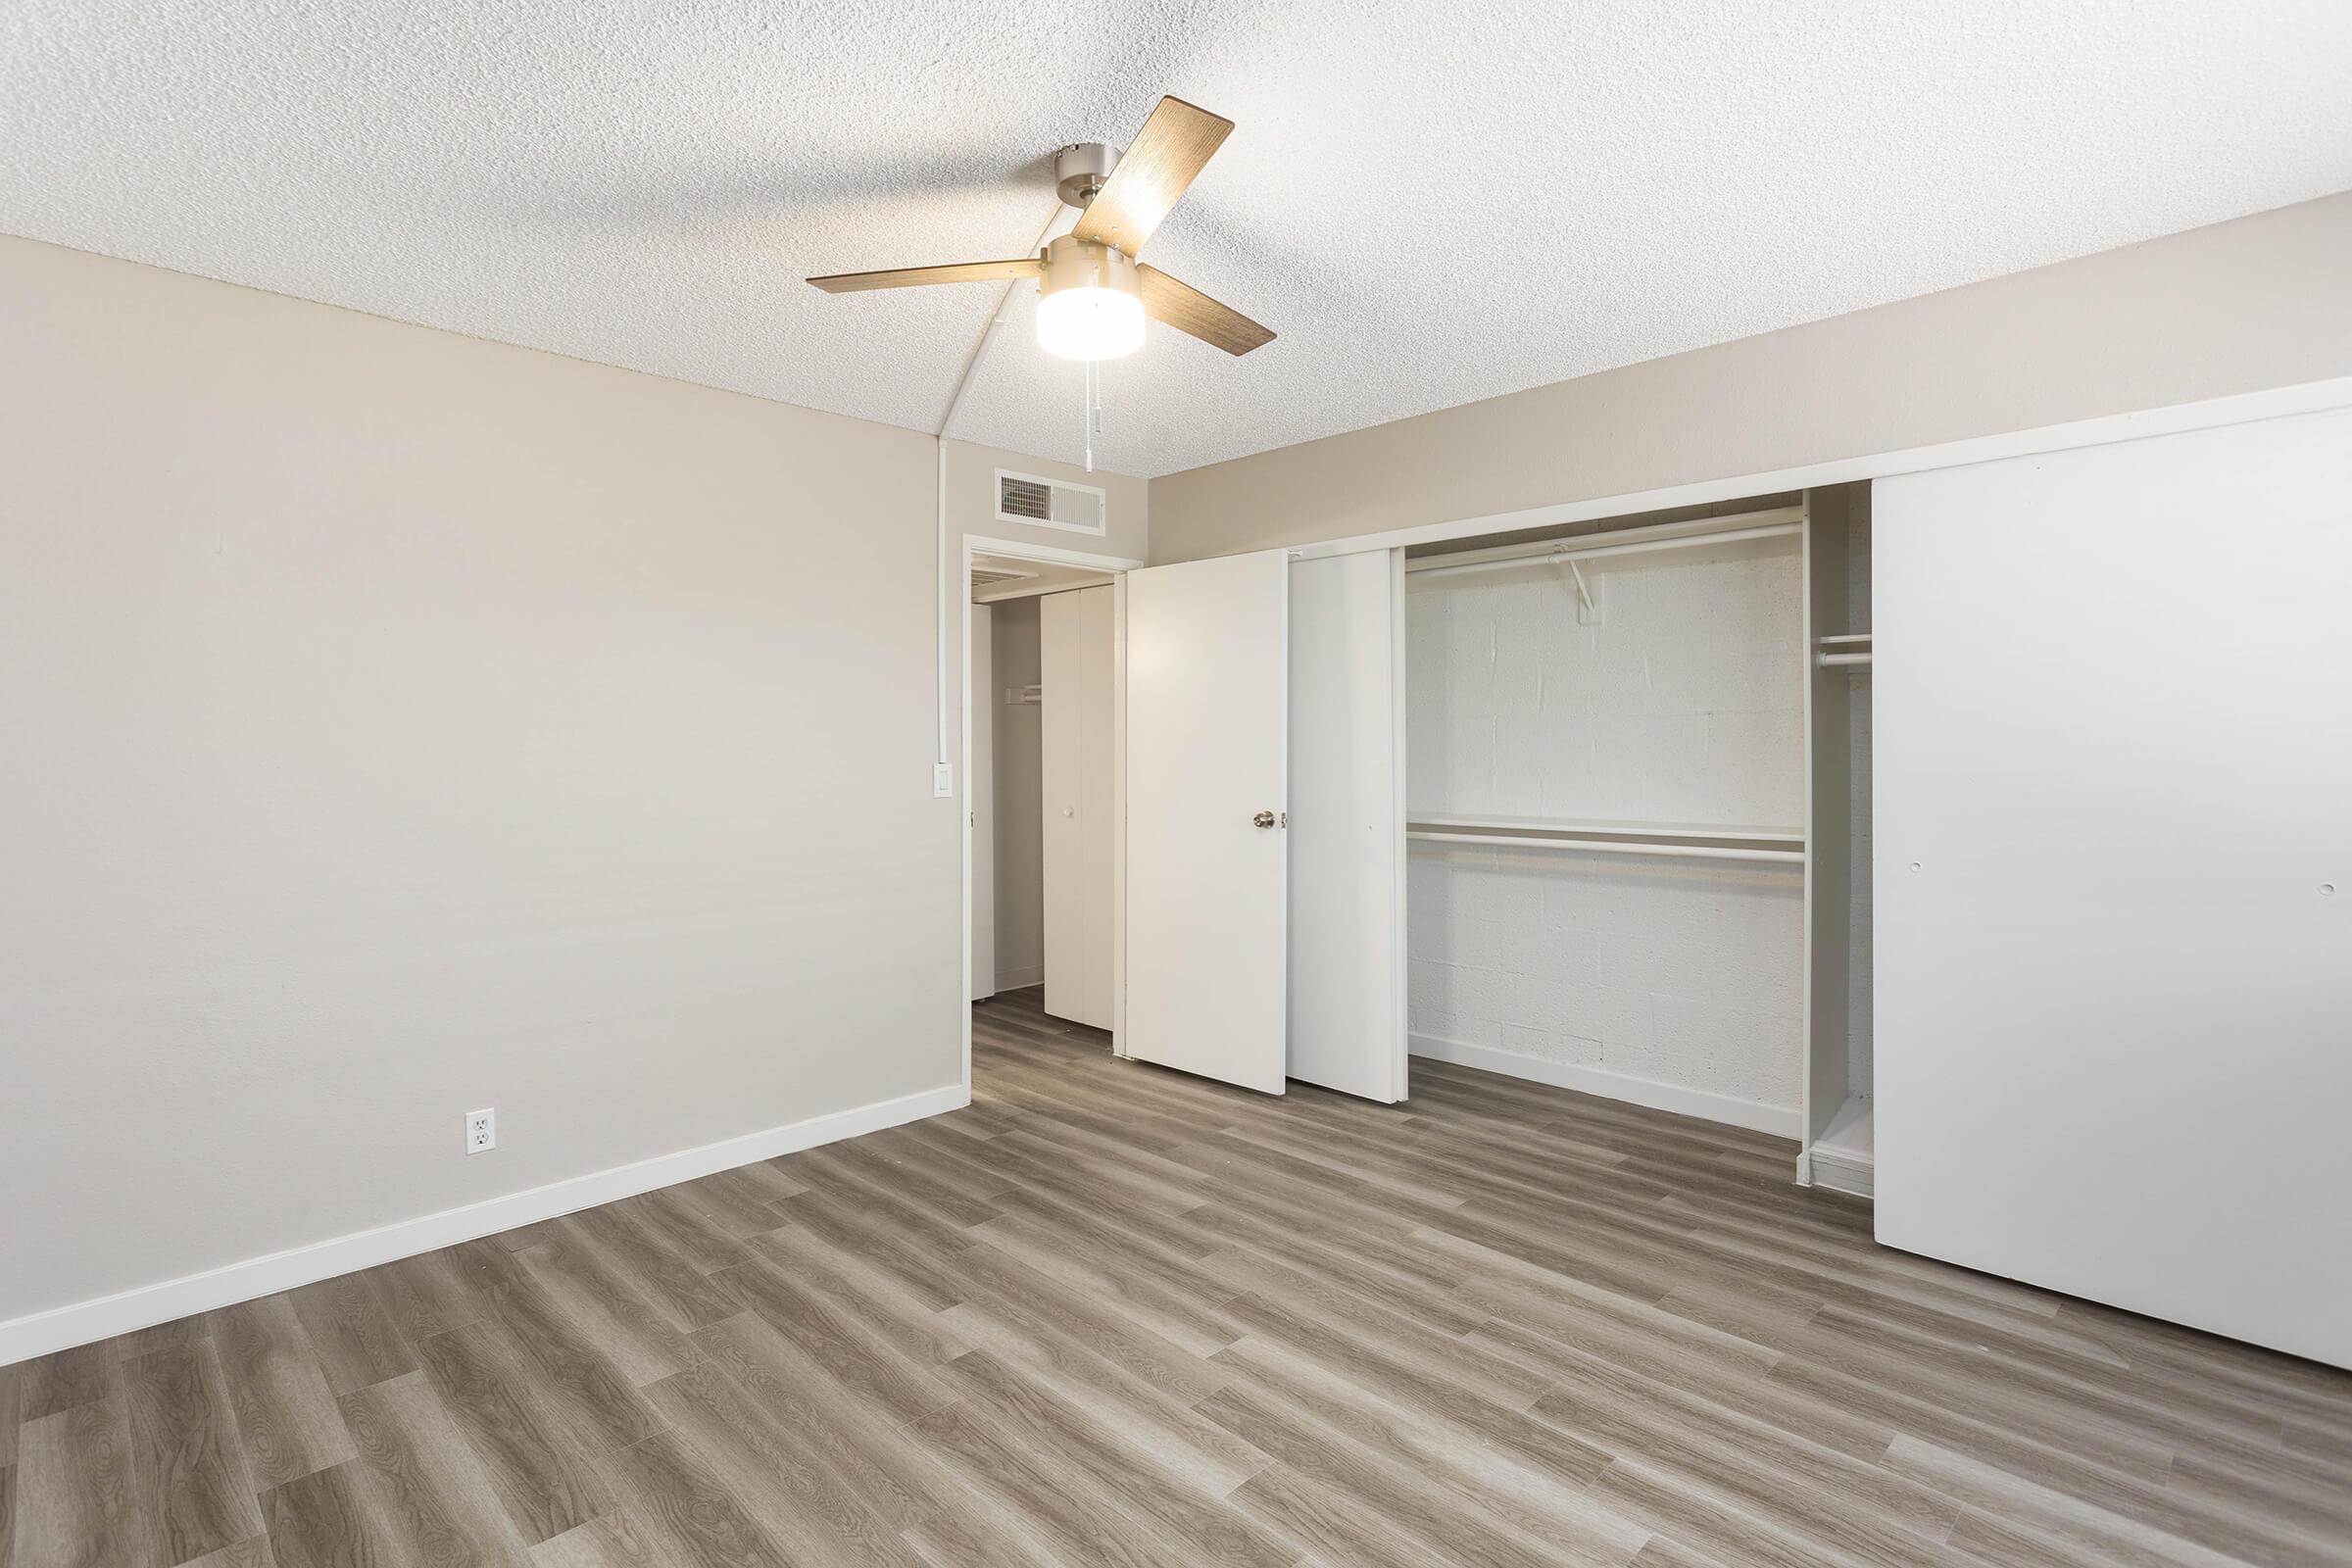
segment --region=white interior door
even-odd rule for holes
[[[1123,1039],[1129,1055],[1268,1093],[1283,1093],[1286,1078],[1287,872],[1285,842],[1289,739],[1288,554],[1273,551],[1132,571],[1126,578],[1126,1005]]]
[[[2352,1142],[2343,1125],[2352,1093],[2352,649],[2343,598],[2352,577],[2352,414],[2335,412],[1882,480],[1874,494],[1876,1234],[1891,1245],[2339,1365],[2352,1366]]]
[[[1401,552],[1378,551],[1299,561],[1290,564],[1290,746],[1288,1076],[1368,1099],[1394,1103],[1406,1096],[1403,807],[1402,796]]]
[[[971,814],[971,876],[969,904],[972,1001],[985,1000],[996,992],[995,916],[994,717],[999,697],[993,677],[993,611],[988,605],[972,605],[969,612],[968,674],[970,738],[966,789]]]
[[[1111,912],[1114,842],[1112,808],[1114,680],[1114,592],[1108,585],[1051,594],[1040,602],[1040,640],[1042,686],[1043,932],[1046,1012],[1105,1030],[1112,1026]]]

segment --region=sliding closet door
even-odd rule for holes
[[[1288,564],[1286,552],[1274,551],[1133,571],[1126,577],[1126,1007],[1122,1039],[1130,1055],[1277,1095],[1285,1089],[1287,890],[1285,832],[1288,746]]]
[[[1877,1219],[1879,1239],[1898,1247],[2340,1365],[2352,1365],[2352,414],[2337,412],[1884,480],[1874,494]]]
[[[1046,1012],[1105,1030],[1112,1025],[1111,926],[1114,612],[1110,586],[1050,594],[1041,601],[1043,919]]]
[[[1401,553],[1380,551],[1295,562],[1290,568],[1291,824],[1289,830],[1289,1077],[1390,1103],[1406,1097],[1401,581]]]

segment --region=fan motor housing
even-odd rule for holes
[[[1089,142],[1064,146],[1054,154],[1054,170],[1058,194],[1065,205],[1082,209],[1089,205],[1108,177],[1119,158],[1118,151],[1104,144]]]
[[[1041,294],[1049,296],[1069,288],[1100,287],[1141,298],[1140,274],[1133,260],[1115,247],[1064,235],[1052,241],[1044,250]]]

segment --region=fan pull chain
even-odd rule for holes
[[[1094,472],[1094,445],[1099,410],[1096,388],[1097,362],[1090,360],[1084,363],[1083,392],[1086,429],[1085,442],[1085,472]]]

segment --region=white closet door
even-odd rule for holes
[[[1080,676],[1085,729],[1079,754],[1079,852],[1084,897],[1078,940],[1083,989],[1075,1018],[1104,1031],[1113,1027],[1113,863],[1115,837],[1113,795],[1115,766],[1114,726],[1116,648],[1114,590],[1106,584],[1062,596],[1077,601],[1080,631],[1087,653]]]
[[[1113,605],[1109,586],[1047,595],[1041,602],[1042,770],[1045,1010],[1054,1015],[1107,1030],[1112,1023],[1110,944]]]
[[[1283,1093],[1286,1075],[1287,871],[1282,814],[1287,810],[1289,581],[1286,552],[1274,551],[1133,571],[1127,582],[1126,811],[1127,815],[1125,1048],[1132,1056],[1269,1093]]]
[[[1402,800],[1401,552],[1378,551],[1296,562],[1290,566],[1290,746],[1288,1076],[1372,1100],[1393,1102],[1406,1098],[1406,1049]]]
[[[971,999],[978,1002],[996,992],[995,921],[994,716],[1001,698],[993,679],[993,611],[988,605],[971,605],[968,643],[970,741],[966,783],[971,838],[969,907],[971,934]]]
[[[1887,1244],[2339,1365],[2352,1365],[2352,646],[2344,601],[2352,576],[2352,414],[2337,412],[1883,480],[1874,492],[1877,1236]]]

